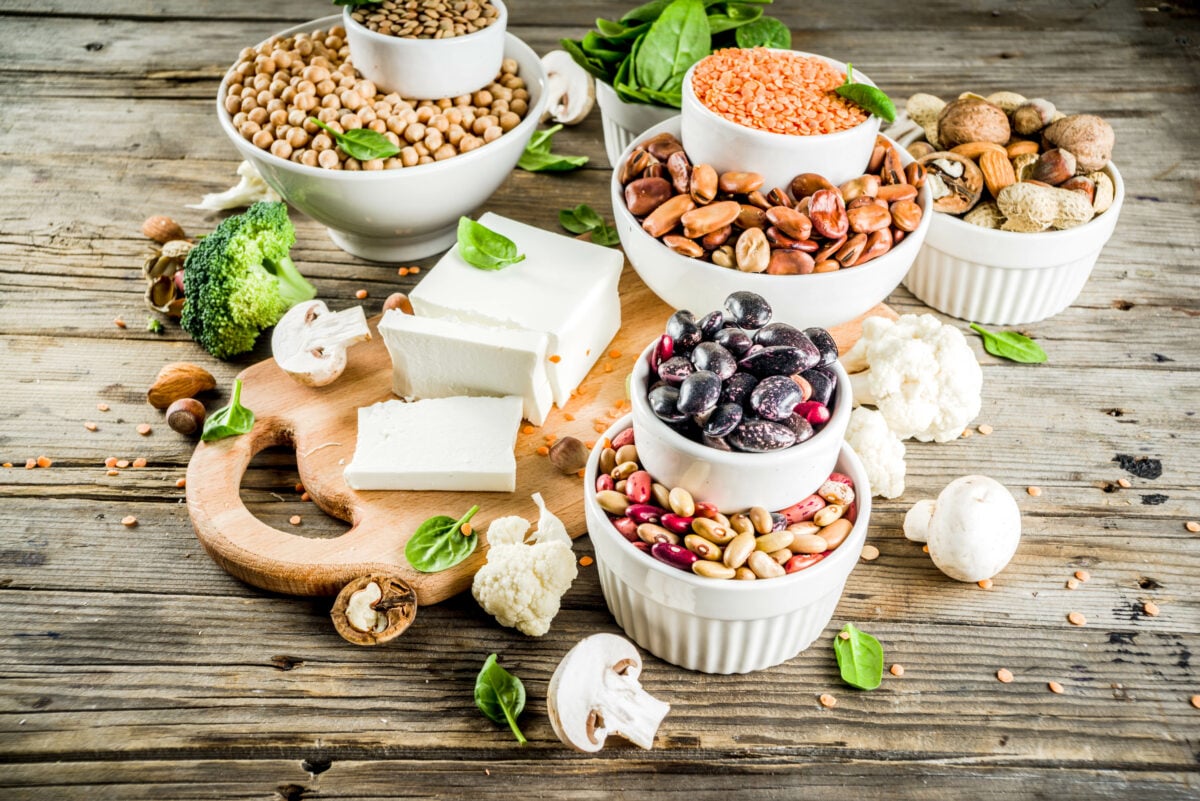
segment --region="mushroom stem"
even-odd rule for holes
[[[657,699],[641,688],[636,679],[613,672],[606,675],[606,690],[609,696],[601,711],[603,722],[601,726],[607,733],[618,734],[644,749],[651,750],[657,731],[670,708],[668,704]]]

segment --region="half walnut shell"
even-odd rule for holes
[[[923,156],[917,160],[926,170],[926,184],[930,189],[935,211],[958,215],[965,213],[975,206],[981,198],[984,185],[983,173],[972,159],[947,151],[937,151]]]
[[[346,584],[339,593],[331,610],[331,617],[336,630],[346,640],[356,645],[373,646],[388,642],[403,633],[415,619],[418,605],[416,593],[407,582],[396,576],[377,573],[359,577]]]

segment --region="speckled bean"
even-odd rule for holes
[[[614,490],[606,490],[597,493],[596,498],[597,502],[605,512],[617,516],[624,516],[630,504],[629,499],[624,495]]]
[[[826,501],[818,495],[814,494],[781,511],[791,524],[812,520],[816,513],[827,505]]]
[[[656,482],[652,484],[651,491],[652,497],[655,504],[665,509],[670,508],[669,497],[669,489],[664,485]]]
[[[611,448],[618,450],[628,445],[635,444],[635,430],[631,427],[623,430],[613,437],[611,441]],[[669,353],[663,358],[669,358],[671,354]]]
[[[640,469],[640,465],[634,461],[620,463],[610,472],[615,480],[627,479],[631,475]]]
[[[604,448],[601,452],[599,459],[599,472],[603,474],[610,474],[617,464],[616,457],[616,451],[611,448]]]
[[[723,557],[723,563],[732,568],[741,567],[755,550],[755,538],[753,533],[741,533],[736,536],[726,545]]]
[[[773,525],[769,510],[759,506],[751,508],[748,513],[748,517],[756,532],[761,535],[771,533]]]
[[[845,511],[845,507],[838,504],[829,504],[814,515],[813,520],[816,524],[823,527],[828,525],[841,518]]]
[[[693,518],[690,529],[696,534],[701,536],[718,545],[726,545],[736,536],[736,532],[729,527],[721,525],[716,521],[705,518]]]
[[[700,559],[692,563],[691,568],[692,572],[703,577],[709,578],[726,580],[733,579],[738,572],[720,562],[713,562]]]
[[[747,565],[758,577],[762,579],[779,577],[785,574],[785,569],[771,558],[766,552],[756,551],[748,555]]]
[[[768,554],[775,562],[781,566],[785,565],[790,560],[794,554],[789,548],[782,548]]]
[[[852,522],[844,516],[821,529],[819,533],[820,538],[826,542],[827,546],[827,550],[833,550],[840,546],[846,539],[849,535],[853,527]]]
[[[678,544],[680,541],[680,537],[672,532],[656,524],[650,523],[643,523],[637,526],[637,534],[641,541],[652,544],[661,542],[673,544]]]
[[[789,546],[793,552],[801,554],[809,554],[822,553],[830,549],[826,539],[815,533],[808,533],[802,534],[793,532],[792,540]]]
[[[720,546],[697,534],[687,534],[683,540],[685,547],[695,553],[702,559],[713,561],[719,561],[722,557],[722,550]]]
[[[744,581],[749,581],[756,580],[758,578],[750,568],[743,566],[736,569],[734,577],[735,580]]]
[[[793,540],[793,535],[790,531],[784,530],[783,531],[773,532],[763,534],[756,539],[755,546],[756,550],[770,553],[790,546]]]

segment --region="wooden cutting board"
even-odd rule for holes
[[[529,496],[538,491],[574,538],[586,532],[581,481],[575,476],[562,476],[538,450],[548,435],[571,435],[590,443],[628,410],[623,383],[637,355],[663,328],[672,311],[642,283],[627,263],[621,282],[622,326],[609,351],[599,359],[565,410],[554,408],[543,425],[526,434],[525,424],[516,441],[517,487],[514,493],[350,490],[343,480],[343,469],[352,459],[356,442],[358,408],[391,398],[391,360],[376,328],[378,317],[370,321],[374,339],[350,349],[348,368],[336,382],[322,389],[303,386],[284,374],[270,358],[243,371],[243,404],[255,412],[257,420],[250,434],[198,445],[187,470],[187,505],[197,536],[211,557],[234,577],[270,591],[306,596],[335,595],[348,581],[371,572],[400,576],[415,589],[420,605],[435,603],[464,590],[485,560],[487,526],[494,518],[516,514],[536,523],[537,510]],[[319,509],[352,525],[343,535],[330,539],[309,538],[270,527],[252,515],[240,500],[240,483],[254,454],[277,444],[295,448],[300,480]],[[481,507],[471,523],[482,536],[475,554],[455,567],[433,575],[417,572],[406,562],[403,549],[411,533],[428,517],[443,514],[457,518],[476,502]],[[831,330],[843,353],[861,336],[861,318]],[[864,316],[897,316],[881,303]]]

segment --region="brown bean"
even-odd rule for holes
[[[686,194],[690,191],[691,164],[684,150],[679,150],[670,155],[666,163],[667,171],[676,192],[680,194]]]
[[[690,196],[684,195],[676,195],[660,205],[643,221],[642,226],[645,231],[655,238],[660,237],[674,229],[678,225],[682,215],[696,207]]]
[[[831,259],[836,252],[845,244],[847,237],[843,236],[826,241],[813,255],[815,260],[819,263],[825,260]]]
[[[681,255],[692,258],[702,258],[705,252],[702,246],[693,240],[685,236],[673,235],[667,235],[662,238],[663,243],[675,252]]]
[[[918,188],[908,183],[902,184],[891,184],[881,187],[876,195],[876,197],[889,203],[905,200],[915,200],[918,194]]]
[[[665,165],[664,163],[656,161],[656,162],[649,165],[643,173],[643,177],[667,178],[668,176]]]
[[[867,172],[871,173],[875,173],[879,172],[884,160],[889,144],[884,140],[877,138],[870,158],[868,162]]]
[[[682,144],[674,135],[664,132],[640,143],[639,147],[646,150],[661,162],[665,162],[672,154],[683,150]]]
[[[853,525],[849,520],[844,517],[820,529],[818,533],[821,539],[825,541],[828,550],[833,550],[842,544],[851,532]]]
[[[923,212],[922,207],[912,200],[901,200],[892,204],[890,208],[893,224],[903,232],[910,232],[916,230],[920,223]]]
[[[772,205],[765,195],[757,190],[747,193],[747,201],[752,205],[764,210],[769,209]]]
[[[625,187],[624,195],[627,207],[632,214],[641,217],[649,214],[672,197],[671,183],[662,178],[645,177],[634,180]]]
[[[917,162],[912,162],[905,168],[906,182],[911,185],[919,189],[924,186],[926,178],[926,171],[923,165]]]
[[[802,214],[787,206],[776,205],[766,210],[766,220],[778,228],[784,233],[794,239],[801,240],[808,239],[812,231],[812,222],[806,215]]]
[[[771,190],[767,195],[767,200],[774,206],[779,206],[791,208],[792,203],[786,192],[782,189],[777,187]]]
[[[760,188],[765,181],[761,174],[753,172],[746,172],[730,171],[721,174],[717,183],[720,191],[732,194],[744,194]]]
[[[822,553],[830,549],[826,540],[818,534],[812,533],[794,533],[789,548],[796,553],[813,554]]]
[[[733,229],[731,225],[726,225],[721,228],[704,235],[701,239],[701,244],[704,249],[711,251],[721,247],[728,241],[732,234]]]
[[[726,268],[734,268],[736,264],[736,258],[733,246],[727,244],[718,247],[712,252],[711,257],[713,263],[718,266]]]
[[[741,229],[760,228],[764,228],[768,225],[764,210],[749,204],[742,204],[740,207],[740,213],[734,224]]]
[[[624,185],[641,176],[649,166],[658,161],[649,152],[641,148],[635,148],[631,153],[628,159],[623,163],[619,172],[619,181]]]
[[[845,244],[841,246],[835,254],[834,258],[845,267],[853,266],[861,255],[867,244],[867,235],[862,233],[857,233],[846,240]]]
[[[813,272],[818,273],[834,272],[840,269],[842,265],[834,259],[826,259],[821,261],[816,262],[814,268]]]
[[[864,204],[847,210],[847,214],[850,230],[860,233],[868,233],[888,228],[893,222],[889,210],[874,204]]]
[[[739,237],[735,246],[736,264],[739,270],[745,272],[760,273],[766,270],[769,264],[771,257],[770,247],[762,228],[748,228]]]
[[[809,254],[802,251],[789,249],[776,249],[771,251],[770,259],[766,270],[767,274],[776,275],[793,275],[808,274],[814,272],[815,262]]]
[[[897,149],[889,144],[886,151],[880,171],[883,184],[901,184],[906,182],[906,176],[905,169]]]
[[[880,191],[880,178],[876,175],[867,174],[846,182],[838,188],[847,204],[856,198],[863,196],[875,197]]]
[[[747,565],[759,578],[764,579],[778,577],[785,575],[785,569],[763,551],[756,551],[748,555]]]
[[[810,211],[811,200],[811,196],[806,196],[797,201],[794,207],[796,211],[808,215]]]
[[[641,541],[651,544],[662,542],[678,545],[681,539],[678,535],[663,527],[656,524],[648,523],[644,523],[637,526],[637,534]]]
[[[731,224],[738,218],[741,210],[740,204],[735,201],[729,200],[709,204],[689,211],[682,216],[680,221],[684,227],[684,235],[691,238],[698,238]]]
[[[858,266],[866,263],[887,253],[893,246],[893,237],[889,227],[869,233],[865,248],[854,265]]]
[[[726,545],[737,535],[730,527],[722,525],[716,521],[705,518],[696,518],[692,520],[691,527],[693,532],[718,545]]]
[[[825,177],[815,173],[803,173],[794,177],[790,185],[791,193],[798,201],[815,193],[820,190],[831,190],[836,189]]]
[[[811,197],[809,216],[814,230],[817,234],[830,239],[847,235],[849,224],[844,203],[840,193],[835,189],[823,189],[816,192]]]
[[[756,539],[753,532],[744,532],[734,537],[725,547],[723,555],[723,562],[727,567],[737,568],[745,564],[750,555],[755,552],[755,543]]]
[[[707,164],[699,164],[692,167],[689,191],[691,197],[696,204],[702,205],[712,202],[718,191],[718,177],[714,168]]]

